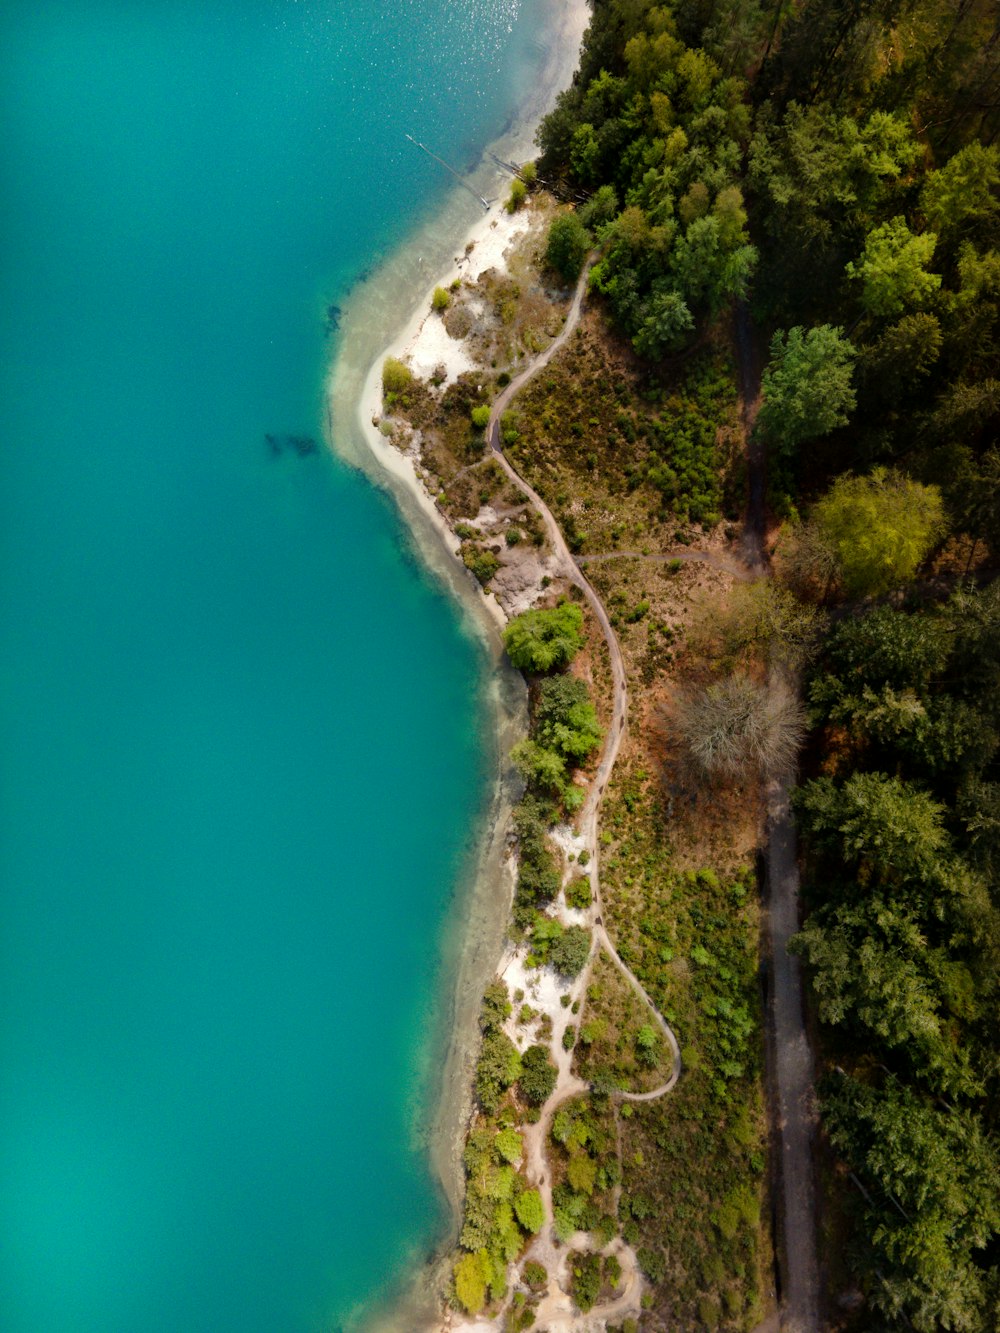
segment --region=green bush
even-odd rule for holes
[[[722,496],[717,441],[719,427],[726,421],[732,404],[732,388],[727,376],[719,374],[713,364],[703,361],[689,372],[680,394],[670,399],[662,416],[651,420],[647,428],[652,457],[647,473],[648,479],[663,495],[663,500],[680,516],[708,526],[718,522]]]
[[[512,214],[518,211],[523,205],[527,196],[527,187],[521,179],[515,178],[512,183],[510,195],[505,206],[508,213]]]
[[[548,960],[558,973],[567,977],[576,977],[585,965],[589,956],[591,944],[591,933],[584,926],[572,925],[565,929],[559,937],[551,942],[548,954]]]
[[[441,312],[447,309],[451,302],[451,297],[449,291],[441,286],[437,286],[434,290],[432,298],[432,307],[434,311]]]
[[[545,1220],[544,1208],[540,1193],[537,1189],[529,1189],[522,1192],[514,1201],[514,1210],[518,1220],[524,1230],[533,1235],[541,1230]]]
[[[392,357],[387,357],[383,365],[382,378],[383,391],[385,395],[402,393],[412,382],[413,376],[409,368],[401,361]]]
[[[473,408],[471,412],[471,419],[473,427],[477,430],[484,430],[487,426],[489,422],[491,410],[489,406],[484,403]]]
[[[545,258],[546,264],[568,283],[574,282],[579,274],[591,243],[591,236],[575,213],[571,213],[556,218],[551,225],[548,236]]]
[[[565,889],[565,894],[567,905],[572,908],[579,910],[584,910],[590,906],[592,899],[592,892],[589,879],[585,876],[579,876],[571,880]]]
[[[583,613],[580,607],[567,601],[550,610],[531,610],[524,612],[509,623],[503,631],[503,641],[512,664],[523,671],[534,673],[543,673],[568,665],[582,646]]]
[[[494,552],[473,542],[462,543],[460,551],[463,562],[481,584],[485,587],[500,567],[500,560]]]
[[[637,1260],[645,1276],[654,1284],[662,1282],[665,1278],[667,1269],[665,1257],[661,1251],[652,1249],[648,1247],[640,1247],[637,1252]]]
[[[591,1253],[573,1255],[573,1260],[571,1289],[574,1302],[583,1313],[589,1312],[597,1302],[601,1286],[601,1260],[599,1255]]]
[[[652,1024],[646,1024],[640,1027],[636,1035],[635,1041],[639,1063],[648,1068],[655,1067],[659,1056],[659,1034]]]
[[[536,1289],[546,1285],[548,1280],[547,1271],[543,1265],[535,1261],[530,1260],[524,1264],[523,1274],[524,1280],[531,1288]]]
[[[554,1089],[557,1077],[557,1071],[550,1059],[547,1049],[540,1045],[533,1045],[527,1049],[521,1059],[521,1072],[519,1082],[520,1091],[525,1100],[531,1104],[541,1106],[548,1098]]]

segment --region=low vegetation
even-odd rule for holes
[[[457,293],[442,314],[449,331],[466,327],[483,367],[439,393],[396,364],[384,367],[387,429],[424,433],[423,460],[442,509],[458,526],[464,562],[485,585],[546,538],[532,508],[486,455],[482,429],[516,362],[553,337],[588,253],[596,253],[582,325],[500,421],[502,448],[549,506],[604,602],[621,644],[630,688],[630,726],[600,814],[602,925],[681,1044],[684,1072],[668,1097],[633,1103],[621,1092],[660,1085],[668,1064],[658,1023],[619,971],[599,953],[561,1042],[590,1091],[556,1110],[550,1132],[555,1237],[574,1243],[569,1294],[583,1314],[614,1295],[620,1278],[615,1237],[634,1249],[647,1285],[641,1328],[750,1330],[763,1318],[771,1278],[756,857],[763,835],[762,784],[801,763],[794,808],[802,838],[806,918],[799,937],[818,1055],[828,1323],[839,1327],[986,1333],[997,1323],[996,1009],[1000,655],[995,565],[1000,548],[1000,168],[996,16],[984,1],[847,8],[819,0],[768,10],[737,0],[707,6],[597,0],[576,79],[539,130],[539,176],[556,190],[530,262],[476,286],[488,336]],[[504,645],[531,685],[531,733],[514,753],[527,789],[514,814],[519,866],[512,929],[531,966],[564,984],[594,957],[594,939],[570,914],[593,906],[594,887],[564,850],[608,716],[608,656],[578,604],[553,589],[547,605],[512,620]],[[517,1143],[554,1086],[552,1022],[509,1016],[506,990],[491,988],[484,1011],[467,1213],[454,1294],[467,1311],[500,1307],[503,1264],[547,1224],[521,1169]],[[775,578],[746,582],[736,538],[748,491],[745,457],[767,456],[765,534]],[[508,1328],[530,1328],[544,1274],[527,1262],[505,1313]],[[738,414],[736,360],[759,409],[749,442]],[[543,200],[526,172],[506,206],[534,210]]]

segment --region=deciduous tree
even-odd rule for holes
[[[514,618],[503,631],[503,640],[512,664],[522,670],[533,673],[542,673],[565,666],[573,659],[583,642],[582,632],[583,616],[579,606],[566,602],[550,610],[529,610]]]
[[[898,216],[872,230],[867,237],[863,254],[857,262],[849,262],[845,270],[848,277],[862,283],[861,302],[870,316],[891,317],[901,314],[905,309],[923,305],[941,285],[941,275],[928,271],[938,238],[932,231],[913,235],[902,216]]]
[[[850,596],[879,595],[908,581],[947,527],[940,492],[936,486],[926,486],[893,471],[878,467],[869,476],[841,476],[815,507],[813,520],[836,555],[845,589]]]
[[[757,418],[757,428],[772,445],[782,452],[790,453],[801,443],[824,435],[847,422],[855,404],[852,376],[857,351],[837,327],[822,325],[807,331],[800,327],[775,334],[771,344],[771,358],[762,378],[763,403]]]

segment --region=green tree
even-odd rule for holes
[[[809,960],[821,1021],[833,1025],[848,1024],[867,1033],[866,1043],[874,1038],[888,1048],[903,1051],[935,1086],[952,1093],[967,1093],[977,1088],[966,1059],[954,1046],[946,1025],[948,1018],[925,930],[916,913],[907,906],[878,896],[814,913],[792,946]]]
[[[504,644],[512,664],[521,670],[532,673],[543,673],[568,665],[583,644],[582,629],[583,615],[580,607],[567,601],[550,610],[530,610],[522,613],[509,623],[503,631]]]
[[[930,374],[940,357],[943,345],[941,325],[935,315],[925,312],[907,314],[885,329],[874,343],[866,345],[861,351],[860,369],[868,399],[875,398],[885,406],[895,406]]]
[[[835,553],[846,592],[853,597],[881,594],[909,581],[926,555],[943,534],[946,526],[940,490],[908,479],[898,472],[877,468],[867,476],[841,476],[814,508],[813,518],[820,532]]]
[[[463,1308],[471,1315],[477,1315],[484,1308],[488,1283],[492,1275],[492,1267],[489,1256],[484,1249],[477,1253],[464,1255],[457,1261],[454,1272],[456,1295]]]
[[[763,402],[757,418],[757,429],[779,451],[789,453],[803,442],[820,437],[847,423],[856,402],[851,378],[857,351],[837,327],[822,325],[807,332],[801,327],[776,332],[771,342],[771,358],[762,378]]]
[[[554,1089],[557,1077],[557,1071],[550,1059],[547,1049],[540,1045],[534,1045],[529,1047],[521,1058],[521,1072],[519,1080],[519,1088],[524,1099],[534,1105],[540,1105],[546,1101]]]
[[[923,305],[941,285],[941,276],[927,271],[937,243],[937,236],[932,231],[913,235],[902,216],[898,216],[872,230],[867,237],[863,254],[858,262],[848,262],[845,271],[847,276],[863,283],[862,304],[868,314],[881,317],[892,317],[900,314],[908,307]]]
[[[485,1032],[500,1029],[511,1012],[508,989],[502,979],[497,978],[487,986],[482,1003],[479,1020],[481,1029]]]
[[[537,1189],[527,1189],[517,1196],[514,1202],[515,1213],[519,1222],[526,1232],[533,1235],[541,1231],[545,1221],[544,1208],[540,1193]]]
[[[994,553],[1000,551],[1000,448],[993,446],[963,477],[963,493],[958,501],[960,519],[965,529],[975,540],[969,560],[970,566],[979,540],[984,539]]]
[[[815,309],[817,292],[834,289],[841,275],[845,256],[842,247],[845,226],[872,218],[922,151],[905,116],[895,116],[880,110],[855,117],[818,99],[809,106],[798,100],[789,101],[780,117],[772,104],[759,108],[749,156],[749,177],[759,200],[757,214],[767,233],[766,263],[761,283],[772,306]],[[806,24],[814,24],[817,6],[810,4]]]
[[[633,340],[633,346],[639,355],[651,360],[659,359],[669,352],[678,350],[684,343],[694,324],[694,319],[684,299],[675,291],[664,291],[651,296],[641,309],[638,329]]]
[[[546,835],[546,824],[553,812],[544,806],[538,796],[528,793],[514,810],[514,822],[519,844],[518,880],[514,916],[518,926],[527,927],[534,918],[536,906],[550,901],[558,894],[561,884],[561,874]]]
[[[575,977],[583,969],[589,956],[591,944],[591,933],[583,926],[571,925],[563,931],[559,937],[551,942],[548,952],[548,961],[562,976]]]
[[[562,756],[553,749],[549,749],[530,738],[525,738],[516,744],[511,751],[511,759],[530,787],[546,792],[561,796],[566,783],[566,764]]]
[[[795,807],[811,844],[837,866],[853,866],[865,882],[888,882],[929,877],[947,846],[943,806],[925,793],[896,777],[878,773],[855,772],[841,784],[826,776],[808,781],[795,795]]]
[[[984,874],[994,881],[1000,873],[1000,783],[984,781],[977,777],[968,782],[959,793],[957,804],[957,812],[962,822],[968,841],[967,856],[971,863],[981,869]]]
[[[829,1078],[822,1086],[824,1119],[831,1140],[866,1184],[865,1215],[866,1244],[853,1252],[869,1283],[872,1302],[895,1323],[903,1321],[921,1333],[936,1333],[940,1330],[985,1330],[992,1326],[988,1277],[977,1257],[1000,1231],[1000,1197],[996,1189],[1000,1166],[996,1150],[971,1112],[928,1100],[890,1077],[882,1088],[870,1087],[852,1078]]]
[[[488,1114],[494,1114],[498,1108],[504,1092],[517,1080],[521,1071],[521,1061],[516,1048],[504,1032],[497,1030],[486,1032],[476,1070],[476,1092],[484,1111]]]
[[[546,264],[568,283],[574,282],[579,274],[591,243],[590,235],[574,212],[557,217],[550,226],[545,253]]]
[[[958,232],[976,222],[995,219],[1000,205],[996,192],[1000,184],[1000,149],[995,145],[986,146],[974,141],[961,149],[939,170],[928,172],[921,193],[921,206],[930,226],[942,234]]]
[[[437,312],[441,313],[448,308],[451,302],[451,294],[447,289],[437,285],[434,290],[432,297],[432,308]]]
[[[586,1152],[575,1152],[571,1154],[567,1170],[567,1178],[571,1187],[575,1192],[587,1195],[592,1194],[595,1186],[597,1174],[597,1163]]]
[[[750,583],[736,584],[723,602],[707,603],[689,636],[689,642],[718,656],[729,659],[742,659],[762,653],[768,660],[796,669],[804,665],[815,651],[823,623],[820,612],[771,580],[761,579]]]
[[[403,392],[411,385],[413,377],[409,367],[396,358],[388,357],[383,364],[382,379],[383,391],[386,396]]]
[[[705,307],[713,318],[726,300],[745,296],[750,278],[756,265],[757,253],[753,246],[743,244],[728,248],[724,243],[723,217],[714,214],[696,218],[677,241],[671,259],[672,277],[688,308]]]
[[[943,625],[931,616],[913,614],[885,606],[877,606],[862,616],[845,619],[834,628],[824,645],[824,678],[842,679],[855,689],[860,685],[882,686],[888,684],[898,689],[924,688],[933,676],[944,668],[949,652],[948,636]]]
[[[522,1159],[524,1151],[523,1138],[515,1129],[509,1127],[498,1131],[494,1143],[497,1152],[505,1162],[515,1165]]]
[[[540,743],[558,752],[569,762],[578,762],[586,758],[600,745],[602,734],[586,683],[578,677],[564,674],[544,679],[539,686],[534,716],[536,734]]]

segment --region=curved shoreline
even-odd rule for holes
[[[471,1107],[470,1059],[478,1034],[477,1016],[482,993],[500,958],[514,884],[505,852],[513,776],[505,759],[513,740],[526,729],[526,699],[523,679],[503,661],[499,630],[506,618],[493,596],[486,597],[455,556],[458,543],[409,461],[384,438],[372,419],[381,413],[381,366],[386,356],[396,354],[413,339],[427,315],[433,288],[458,274],[467,246],[482,244],[503,214],[500,200],[484,215],[463,187],[455,186],[434,218],[424,221],[372,276],[355,286],[343,307],[340,342],[325,385],[327,443],[338,457],[361,470],[376,485],[392,494],[420,559],[455,599],[467,627],[483,644],[490,660],[489,697],[496,760],[494,786],[478,837],[482,843],[473,870],[456,885],[456,910],[447,922],[440,952],[442,1021],[437,1026],[448,1037],[436,1088],[428,1089],[435,1110],[429,1119],[431,1164],[451,1211],[449,1242],[458,1227],[463,1187],[461,1152]],[[532,86],[537,90],[512,127],[488,147],[508,161],[532,157],[534,128],[577,69],[581,39],[591,16],[587,0],[547,0],[546,60]],[[358,1326],[411,1333],[438,1326],[441,1255],[409,1278],[390,1310],[369,1311]],[[485,154],[469,182],[482,194],[506,193],[506,181]]]

